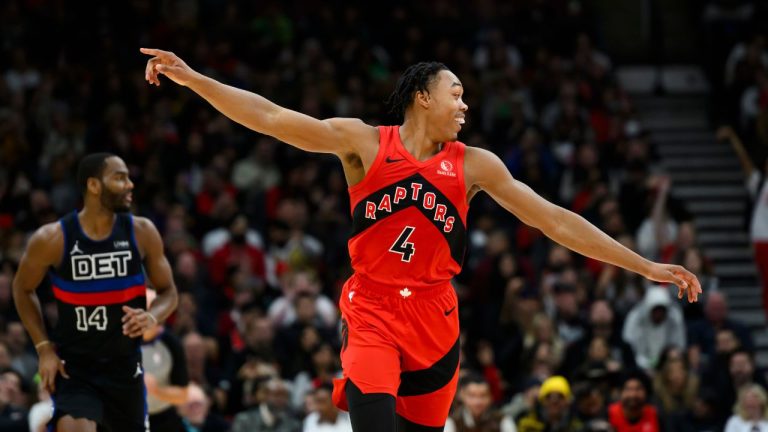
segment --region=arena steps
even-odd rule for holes
[[[699,244],[713,264],[720,288],[728,298],[731,317],[741,321],[752,329],[757,351],[756,357],[759,367],[768,368],[768,333],[766,315],[762,307],[762,297],[747,231],[747,196],[738,159],[730,146],[718,142],[708,120],[707,95],[657,96],[647,94],[633,96],[642,123],[646,128],[661,158],[661,164],[673,180],[671,193],[683,201],[694,217]]]
[[[695,214],[699,214],[704,215],[726,213],[726,214],[743,213],[746,209],[746,202],[742,200],[729,201],[717,200],[698,200],[691,202],[689,202],[687,208]]]
[[[724,263],[716,259],[715,260],[715,268],[714,272],[717,277],[732,277],[757,276],[756,267],[752,261],[745,261],[737,263]]]
[[[728,199],[733,198],[745,198],[747,195],[744,185],[724,185],[720,182],[710,181],[691,186],[687,185],[680,185],[675,188],[674,193],[678,198],[689,199],[712,198],[716,197]]]
[[[742,310],[747,310],[761,308],[762,300],[760,296],[738,297],[733,296],[729,296],[729,304],[731,308]],[[758,287],[754,287],[755,289]]]
[[[749,249],[742,247],[713,247],[707,249],[707,256],[717,262],[725,262],[729,261],[744,262],[748,262],[754,257]]]
[[[731,159],[733,158],[732,150],[728,147],[725,146],[719,145],[703,145],[697,146],[697,151],[696,156],[708,156],[706,157],[715,156]],[[690,152],[691,150],[689,146],[683,143],[684,144],[671,144],[663,149],[658,149],[662,157],[691,157]]]
[[[696,155],[685,157],[666,158],[662,161],[662,165],[670,172],[678,170],[691,172],[697,170],[713,170],[721,172],[739,169],[738,160],[732,157],[726,158]],[[693,152],[696,150],[692,148],[691,151]]]
[[[749,237],[746,232],[718,232],[706,231],[704,232],[699,232],[698,237],[699,243],[705,247],[705,249],[725,244],[732,244],[736,243],[741,244],[748,248],[749,244]],[[694,210],[689,207],[690,212]]]
[[[718,230],[733,230],[738,229],[743,225],[744,221],[742,217],[738,215],[726,214],[711,216],[710,215],[704,216],[695,216],[694,223],[699,231],[707,229]]]
[[[756,331],[754,336],[754,340],[755,346],[759,349],[763,349],[768,351],[768,331]]]

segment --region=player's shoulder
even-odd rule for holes
[[[153,222],[149,219],[145,217],[133,215],[132,217],[133,229],[137,245],[143,256],[156,250],[162,251],[162,239],[158,230]]]
[[[465,180],[469,185],[484,184],[490,182],[496,182],[505,175],[509,175],[509,172],[501,159],[495,154],[487,149],[466,145],[464,155],[464,170]]]
[[[132,215],[131,220],[132,218],[133,229],[136,239],[140,241],[151,238],[159,238],[159,232],[156,227],[154,223],[148,218],[140,216]]]
[[[64,236],[64,232],[60,222],[56,221],[42,225],[36,230],[33,233],[30,237],[30,242],[41,242],[48,243],[63,242]]]
[[[155,228],[154,223],[149,219],[143,216],[131,215],[132,222],[135,229],[140,229]]]
[[[59,261],[64,245],[65,234],[61,225],[58,221],[43,225],[33,232],[29,238],[26,246],[27,256],[46,264],[53,264]]]
[[[377,132],[377,128],[368,124],[364,122],[359,118],[339,117],[336,117],[325,120],[336,128],[342,131],[367,133],[373,132]]]
[[[488,164],[493,165],[502,163],[500,158],[494,153],[486,149],[469,145],[465,145],[464,153],[465,163],[465,168],[476,168],[483,169],[488,168]]]
[[[331,124],[336,131],[347,140],[356,143],[371,141],[378,142],[379,131],[377,127],[369,125],[358,118],[351,118],[338,117],[325,120]]]

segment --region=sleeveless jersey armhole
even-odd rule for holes
[[[376,156],[373,163],[365,174],[362,180],[354,185],[348,187],[348,191],[351,193],[364,187],[374,175],[380,166],[388,150],[389,144],[393,128],[392,126],[378,126],[379,135],[377,155]]]
[[[139,244],[137,240],[135,235],[135,231],[134,222],[135,220],[132,214],[128,213],[127,218],[128,228],[130,235],[131,240],[134,246],[142,259],[144,258]]]
[[[466,145],[460,142],[454,142],[453,146],[455,149],[455,155],[457,174],[457,180],[462,192],[461,197],[461,214],[466,215],[468,211],[469,205],[467,198],[467,186],[465,182],[465,153]],[[466,225],[466,219],[464,222]]]
[[[67,231],[64,218],[60,218],[59,222],[63,235],[63,241],[62,252],[61,257],[58,264],[54,268],[57,270],[61,269],[62,266],[65,259],[68,248],[68,240]]]

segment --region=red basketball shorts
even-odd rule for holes
[[[446,420],[457,388],[459,359],[459,324],[456,293],[449,283],[436,288],[421,289],[393,286],[384,286],[361,280],[361,276],[353,275],[345,284],[340,301],[342,320],[342,356],[343,378],[334,381],[333,401],[341,409],[348,410],[345,389],[347,380],[351,380],[363,393],[386,393],[395,396],[397,414],[414,423],[434,427],[442,427]]]

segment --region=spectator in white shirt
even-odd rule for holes
[[[768,432],[768,397],[763,387],[758,384],[752,384],[744,386],[740,391],[737,404],[734,408],[734,413],[727,422],[725,428],[725,432]]]
[[[625,320],[622,335],[623,339],[633,348],[637,365],[641,368],[647,370],[654,368],[664,348],[671,346],[682,348],[686,346],[685,324],[682,313],[677,305],[673,304],[668,287],[655,285],[647,288],[646,293],[642,301],[632,308]]]
[[[333,403],[332,398],[333,388],[331,384],[323,384],[314,390],[312,397],[314,410],[305,418],[303,425],[303,432],[352,432],[351,424],[348,413],[339,411]]]

